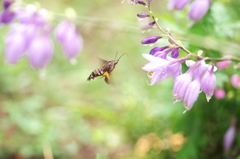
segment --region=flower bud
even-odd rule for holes
[[[240,76],[237,74],[233,74],[235,75],[232,75],[231,80],[231,84],[232,82],[233,87],[238,88],[240,88]]]
[[[171,54],[172,58],[177,58],[179,56],[180,52],[179,53],[179,48],[177,48],[173,50]]]
[[[157,46],[151,49],[149,54],[153,55],[158,52],[162,51],[170,47],[168,46],[161,47]]]
[[[233,143],[236,133],[236,119],[234,116],[231,121],[231,125],[230,126],[226,132],[224,136],[223,143],[224,148],[225,152],[228,152],[230,149]]]
[[[223,69],[229,67],[229,66],[231,63],[231,61],[222,61],[217,63],[217,68],[219,69]]]
[[[150,15],[145,13],[139,13],[136,15],[140,18],[143,18],[150,17]]]
[[[152,36],[144,38],[141,42],[143,44],[149,44],[154,43],[159,39],[163,37],[160,36]]]

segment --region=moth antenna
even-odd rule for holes
[[[137,70],[133,64],[128,54],[127,53],[123,53],[118,59],[119,61],[121,57],[126,54],[131,64],[137,73]]]
[[[114,60],[116,60],[118,52],[117,50]]]

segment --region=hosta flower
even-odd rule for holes
[[[235,74],[231,76],[231,80],[232,86],[236,88],[240,88],[240,75],[236,74]]]
[[[144,38],[141,42],[143,44],[150,44],[154,43],[159,39],[163,37],[160,36],[152,36]]]
[[[217,99],[221,99],[225,98],[226,94],[224,90],[225,89],[219,88],[217,88],[216,90],[215,88],[214,95]]]
[[[188,87],[190,84],[192,80],[192,74],[189,72],[187,72],[183,74],[176,77],[176,79],[174,81],[174,86],[172,94],[173,94],[174,98],[174,102],[177,102],[183,100],[184,97],[187,89],[188,89]]]
[[[68,21],[63,21],[65,22],[61,22],[57,27],[55,31],[55,35],[56,39],[60,42],[63,48],[65,54],[68,59],[72,59],[76,57],[82,49],[83,45],[83,41],[82,37],[78,34],[76,27],[72,23]]]
[[[230,149],[233,143],[236,133],[236,119],[237,118],[233,117],[231,123],[230,127],[229,127],[224,136],[223,143],[224,148],[225,152],[228,152]]]
[[[213,70],[214,66],[211,67],[213,67],[212,70],[208,71],[210,70],[205,71],[205,72],[202,78],[201,83],[201,89],[206,95],[207,100],[208,102],[214,93],[214,89],[216,84],[216,77],[213,73]]]
[[[195,80],[191,82],[187,88],[183,98],[185,108],[187,109],[185,110],[190,110],[197,99],[199,95],[200,91],[200,81],[199,79],[195,79]]]
[[[52,58],[53,54],[53,44],[50,36],[48,35],[40,35],[34,39],[33,40],[28,48],[28,59],[31,66],[36,69],[41,69],[47,66],[50,62]]]
[[[179,53],[179,48],[175,48],[172,52],[171,54],[172,58],[177,58],[179,56],[180,52]]]
[[[193,2],[190,9],[189,14],[189,18],[195,22],[199,21],[207,12],[210,6],[211,2],[211,0],[197,0]]]
[[[156,83],[164,80],[172,76],[174,78],[180,74],[181,74],[181,67],[182,59],[178,59],[178,60],[168,57],[167,59],[163,59],[159,57],[157,57],[147,54],[143,54],[143,57],[150,61],[149,63],[145,64],[142,68],[143,70],[148,71],[151,79],[150,85],[152,85]]]

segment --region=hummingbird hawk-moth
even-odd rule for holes
[[[100,67],[93,71],[87,79],[88,81],[93,80],[95,77],[102,76],[106,78],[104,79],[107,84],[110,84],[110,74],[114,69],[115,67],[118,63],[120,59],[125,53],[121,55],[118,59],[118,60],[113,60],[109,61],[103,60],[105,62],[103,66]],[[116,57],[114,58],[116,59]],[[117,54],[116,55],[117,57]]]

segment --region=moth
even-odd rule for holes
[[[115,60],[117,56],[117,53],[115,59],[111,61],[102,60],[105,62],[103,66],[100,67],[93,71],[87,79],[88,81],[92,80],[96,77],[102,76],[107,84],[110,84],[110,74],[114,69],[115,67],[118,63],[120,59],[125,53],[123,54],[116,60]]]

